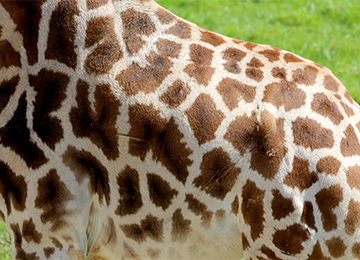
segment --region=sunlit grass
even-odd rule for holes
[[[11,246],[9,236],[5,228],[4,224],[2,220],[0,220],[0,260],[8,260],[12,259],[11,256]]]

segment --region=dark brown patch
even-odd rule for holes
[[[272,211],[272,215],[275,219],[279,220],[286,217],[291,213],[294,212],[295,209],[293,205],[292,199],[283,197],[279,190],[272,190],[273,198],[271,205]]]
[[[55,169],[51,169],[46,175],[38,180],[38,194],[35,200],[35,207],[44,210],[40,217],[42,222],[45,224],[48,222],[52,223],[51,231],[55,231],[62,228],[66,223],[65,216],[72,213],[66,209],[66,205],[69,200],[73,200],[74,197],[68,189],[65,183],[60,180],[60,178]]]
[[[13,232],[14,236],[12,241],[13,245],[12,245],[15,250],[13,250],[13,258],[15,255],[15,259],[24,260],[24,259],[29,260],[40,260],[40,258],[38,257],[36,252],[32,253],[27,253],[23,250],[22,245],[22,236],[19,225],[18,223],[14,224],[10,224],[10,226]],[[15,254],[16,251],[16,256]]]
[[[116,80],[118,80],[120,84],[128,95],[135,95],[141,91],[147,94],[155,91],[159,87],[162,82],[171,72],[171,68],[173,64],[167,56],[160,55],[153,51],[150,51],[149,55],[146,58],[147,64],[144,68],[138,64],[134,62],[125,70],[116,76]]]
[[[53,247],[47,247],[43,249],[44,253],[46,257],[47,258],[48,258],[55,252],[55,248]]]
[[[267,260],[283,260],[279,258],[278,258],[274,252],[269,248],[263,245],[260,250],[261,250],[261,252],[267,256]]]
[[[108,3],[109,0],[86,0],[87,4],[87,8],[90,9],[95,9],[100,7]]]
[[[316,149],[325,148],[329,148],[333,147],[334,143],[333,133],[331,130],[321,127],[321,125],[314,120],[307,117],[305,118],[299,118],[292,122],[292,127],[294,139],[294,143],[309,149],[309,146],[312,150]]]
[[[254,80],[258,82],[262,81],[263,77],[264,79],[263,73],[260,69],[254,68],[247,68],[245,72],[247,77]]]
[[[265,191],[258,188],[254,182],[247,180],[246,184],[242,187],[242,199],[241,210],[245,223],[250,226],[251,230],[250,232],[252,240],[254,241],[259,238],[263,231],[264,227],[264,203]]]
[[[340,203],[343,199],[343,190],[339,184],[335,185],[333,185],[328,188],[325,188],[319,191],[315,196],[317,204],[322,215],[321,217],[323,225],[324,230],[328,232],[332,230],[336,230],[338,225],[337,224],[337,217],[335,213],[333,213],[333,209],[335,209]]]
[[[280,52],[277,50],[272,50],[268,49],[270,50],[266,50],[258,52],[260,54],[266,57],[270,62],[274,62],[280,60]]]
[[[306,224],[307,226],[311,228],[317,232],[318,230],[316,226],[315,227],[315,222],[314,211],[312,203],[309,201],[305,201],[304,203],[303,212],[301,218],[302,223]]]
[[[75,0],[61,0],[53,12],[51,16],[49,27],[49,31],[47,43],[47,48],[45,54],[45,59],[53,59],[70,67],[75,69],[77,64],[77,55],[75,51],[75,44],[74,46],[76,32],[77,28],[76,29],[75,15],[79,15],[79,11]]]
[[[310,238],[310,234],[308,232],[304,227],[299,224],[294,224],[292,225],[287,227],[286,229],[282,230],[276,230],[276,231],[273,236],[273,244],[283,252],[290,255],[295,255],[301,253],[304,247],[300,244]]]
[[[116,121],[119,114],[119,107],[121,103],[114,95],[111,90],[109,85],[105,84],[96,86],[95,95],[95,102],[94,104],[95,112],[92,108],[89,99],[89,84],[81,80],[79,80],[77,84],[77,92],[76,99],[78,106],[71,109],[70,114],[70,120],[72,124],[74,133],[76,137],[89,138],[96,146],[100,148],[108,159],[113,160],[119,157],[118,142],[118,136],[116,128]]]
[[[191,34],[191,29],[190,25],[183,21],[179,20],[178,20],[174,26],[173,24],[173,26],[164,32],[167,34],[171,34],[183,39],[187,39],[190,38]]]
[[[161,220],[156,217],[149,214],[144,218],[146,219],[141,220],[140,225],[136,224],[124,225],[120,225],[120,227],[124,233],[126,237],[127,237],[136,241],[139,243],[144,242],[146,239],[148,237],[157,242],[163,242],[163,224],[164,220]]]
[[[339,237],[333,237],[332,239],[328,240],[325,241],[325,242],[332,257],[337,258],[344,256],[347,246],[344,244],[343,240]]]
[[[0,114],[4,108],[5,108],[9,101],[11,96],[14,94],[17,85],[19,82],[20,78],[17,74],[17,76],[15,76],[9,80],[5,81],[2,81],[0,84]],[[0,45],[0,49],[1,51],[1,47]],[[1,58],[1,53],[0,56]]]
[[[37,46],[39,31],[39,24],[41,16],[41,5],[46,1],[40,0],[42,1],[4,1],[0,4],[9,12],[11,18],[17,26],[16,25],[16,30],[22,34],[23,38],[24,47],[26,51],[28,57],[28,61],[29,65],[35,64],[38,60],[38,51]],[[12,56],[11,60],[14,61],[14,58],[17,59],[16,56]],[[2,48],[0,46],[0,51]],[[9,55],[10,53],[6,54]]]
[[[211,221],[213,214],[213,212],[209,211],[207,206],[203,203],[201,202],[192,195],[190,194],[186,194],[186,196],[185,203],[186,201],[188,203],[188,207],[195,215],[200,216],[201,214],[201,224],[204,228],[209,229],[210,227]]]
[[[306,94],[304,91],[297,87],[294,82],[290,82],[285,79],[284,78],[281,82],[277,82],[269,84],[265,88],[263,100],[264,102],[268,102],[279,108],[283,105],[286,112],[295,109],[299,108],[305,104]],[[281,76],[287,77],[282,73],[287,73],[280,71],[274,72],[274,69],[272,73],[277,73],[278,77],[283,77]]]
[[[168,24],[174,20],[176,19],[175,16],[165,9],[161,7],[157,9],[156,14],[157,15],[160,22],[164,24]]]
[[[137,156],[144,160],[147,153],[151,150],[153,151],[153,160],[159,161],[180,181],[181,181],[184,185],[189,174],[187,167],[191,165],[192,161],[188,157],[192,152],[181,139],[185,136],[179,130],[174,118],[170,118],[169,122],[159,116],[159,111],[155,110],[152,106],[137,105],[129,107],[129,122],[131,127],[130,130],[129,135],[138,138],[130,138],[129,143],[129,153],[132,155]]]
[[[246,53],[238,49],[232,48],[227,48],[223,53],[223,57],[227,62],[228,63],[224,64],[224,68],[228,71],[235,74],[239,74],[241,70],[238,64],[246,55]]]
[[[184,72],[188,74],[191,77],[195,78],[198,84],[202,84],[207,87],[215,71],[215,69],[211,67],[211,63],[213,58],[214,51],[211,50],[196,44],[192,44],[190,47],[190,58],[192,63],[187,65],[184,69]]]
[[[184,218],[183,213],[182,215],[181,209],[176,209],[172,216],[172,222],[171,237],[173,242],[179,242],[181,243],[186,242],[187,238],[190,234],[192,232],[191,225],[191,221]]]
[[[200,166],[201,174],[193,180],[193,184],[197,187],[214,197],[218,199],[224,200],[228,192],[230,192],[236,182],[238,177],[241,172],[241,168],[236,168],[234,163],[232,163],[230,158],[228,154],[221,148],[216,148],[211,151],[203,155],[203,159]]]
[[[345,103],[342,101],[340,103],[348,117],[352,117],[351,116],[355,115],[354,110]]]
[[[332,175],[337,175],[341,165],[341,162],[335,158],[331,156],[326,156],[328,157],[321,158],[318,162],[316,167],[318,173],[324,173]]]
[[[55,144],[63,138],[63,130],[60,119],[50,114],[61,107],[62,102],[66,97],[66,88],[70,80],[68,76],[61,73],[57,73],[43,69],[36,75],[29,75],[29,82],[36,92],[36,99],[34,103],[33,122],[33,128],[42,141],[48,145],[53,151],[55,148]]]
[[[293,166],[292,171],[287,174],[284,180],[284,184],[285,184],[290,187],[293,188],[297,187],[301,192],[309,188],[320,179],[318,177],[315,172],[310,172],[309,163],[309,161],[304,159],[299,158],[295,156],[294,155]]]
[[[318,259],[325,260],[332,260],[329,258],[324,256],[321,250],[321,247],[319,242],[317,242],[314,247],[313,250],[312,254],[307,256],[309,257],[305,260],[320,260]]]
[[[352,254],[354,258],[359,259],[360,259],[360,243],[354,243],[352,249]]]
[[[35,170],[48,161],[43,152],[30,138],[30,132],[27,126],[26,112],[27,108],[26,92],[21,95],[19,100],[17,109],[14,114],[11,120],[9,120],[6,126],[0,129],[0,141],[5,147],[9,147],[15,152],[26,162],[27,166]]]
[[[274,67],[271,72],[272,72],[273,77],[282,79],[286,81],[287,75],[287,73],[285,69],[283,68],[278,67]],[[286,82],[284,83],[288,83],[288,84],[290,83]]]
[[[258,59],[254,57],[253,57],[249,63],[247,63],[247,66],[251,67],[256,68],[264,67],[264,64]]]
[[[334,124],[339,125],[340,123],[344,118],[340,111],[339,110],[335,102],[330,101],[327,96],[322,93],[316,93],[311,104],[311,106],[312,110],[313,110],[319,114],[329,118]]]
[[[340,84],[336,81],[334,77],[330,75],[326,75],[324,78],[323,85],[324,83],[325,88],[332,91],[336,93],[337,91],[338,93],[339,86]]]
[[[345,157],[349,157],[357,155],[360,155],[360,146],[358,137],[357,137],[353,127],[352,125],[349,125],[345,131],[344,133],[345,135],[341,141],[340,147],[341,151],[341,152]]]
[[[22,211],[26,208],[27,189],[27,185],[23,176],[16,176],[16,175],[7,164],[0,160],[0,193],[5,203],[7,211],[7,215],[9,216],[12,210],[11,201],[13,206],[15,210]]]
[[[102,164],[98,159],[89,152],[82,150],[77,150],[74,146],[69,145],[66,151],[63,155],[63,163],[69,167],[75,174],[77,180],[80,184],[84,178],[88,178],[90,183],[90,189],[92,193],[97,193],[99,197],[100,203],[103,203],[104,196],[108,206],[110,202],[110,194],[109,175],[108,171]]]
[[[353,236],[356,230],[360,228],[360,202],[358,202],[353,199],[351,199],[348,206],[347,216],[345,222],[344,220],[345,226],[345,228],[344,229],[347,235],[352,236]]]
[[[4,223],[5,221],[5,217],[4,213],[0,210],[0,218]]]
[[[245,100],[245,102],[249,103],[253,101],[255,97],[256,93],[256,87],[247,85],[239,82],[239,81],[230,78],[226,78],[221,81],[217,87],[217,91],[221,94],[222,97],[224,102],[230,110],[232,110],[236,108],[241,99]]]
[[[214,46],[215,47],[220,45],[226,42],[225,41],[220,35],[206,30],[202,30],[200,31],[201,35],[201,39],[200,40],[204,42],[208,43]]]
[[[348,184],[351,188],[355,188],[360,191],[360,167],[359,165],[355,165],[348,168],[348,170],[346,174],[347,178],[347,182]]]
[[[226,218],[226,211],[222,209],[218,209],[220,210],[217,210],[215,214],[216,220],[218,223],[223,222]]]
[[[178,58],[179,55],[182,47],[181,44],[179,44],[173,41],[165,39],[160,39],[154,44],[156,45],[160,55],[163,56],[167,57]]]
[[[120,172],[117,177],[117,183],[119,187],[118,191],[120,196],[118,208],[115,210],[115,214],[122,216],[134,214],[141,208],[143,204],[140,191],[140,181],[138,172],[134,169],[126,165],[125,169]]]
[[[29,243],[31,242],[29,241],[34,241],[34,243],[38,244],[41,242],[42,234],[37,231],[35,227],[35,225],[31,217],[29,220],[25,220],[23,223],[22,231],[23,235],[23,238]]]
[[[0,41],[0,69],[4,67],[7,68],[12,67],[10,66],[21,67],[20,54],[13,49],[15,48],[13,48],[8,40],[4,40]]]
[[[185,111],[190,124],[190,126],[193,131],[195,136],[198,141],[199,145],[206,143],[208,141],[215,139],[215,133],[224,118],[224,114],[219,110],[217,110],[216,105],[210,96],[206,94],[200,94],[195,101],[192,106],[192,107]]]
[[[49,238],[54,246],[57,248],[59,248],[61,250],[63,249],[63,245],[62,244],[57,238],[53,237],[49,237]]]
[[[284,55],[284,58],[285,62],[289,63],[292,62],[302,62],[304,61],[293,54],[292,53],[288,53]]]
[[[250,245],[247,238],[246,237],[244,233],[242,233],[242,247],[244,251],[249,250],[247,249],[251,246]]]
[[[190,92],[190,89],[187,83],[185,83],[179,79],[177,79],[172,85],[168,87],[167,91],[160,97],[160,100],[168,105],[168,107],[173,108],[177,107],[185,100],[187,96]]]
[[[86,32],[85,48],[89,48],[98,42],[98,46],[90,53],[85,61],[84,67],[87,73],[96,75],[108,73],[116,62],[122,58],[123,54],[114,29],[114,23],[113,18],[108,16],[109,17],[99,17],[93,18],[89,20]]]
[[[235,196],[234,200],[231,204],[231,212],[236,216],[238,215],[239,209],[239,201],[238,196]]]
[[[315,80],[316,80],[318,74],[318,70],[315,67],[311,66],[307,66],[303,69],[298,69],[293,72],[293,80],[298,84],[302,84],[308,86],[315,84]]]
[[[178,195],[178,191],[174,189],[171,188],[170,184],[159,176],[159,175],[149,173],[145,176],[147,176],[149,195],[150,199],[157,207],[161,207],[164,211],[172,204],[172,200]]]
[[[150,17],[145,13],[139,12],[132,8],[130,8],[120,14],[122,19],[124,29],[123,34],[123,38],[126,46],[129,53],[132,54],[139,52],[145,43],[141,38],[141,34],[142,35],[150,36],[156,29],[154,24]]]
[[[257,48],[258,44],[248,42],[244,44],[244,48],[245,47],[250,50],[253,50],[256,46]]]

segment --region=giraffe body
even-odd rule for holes
[[[12,239],[13,257],[17,259],[238,259],[360,259],[360,110],[343,85],[325,68],[288,52],[271,47],[235,40],[207,31],[168,12],[152,1],[138,0],[49,0],[45,1],[6,1],[0,3],[0,216],[4,221]]]

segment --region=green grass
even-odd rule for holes
[[[298,0],[280,0],[276,1],[266,0],[157,0],[159,4],[176,14],[205,28],[231,37],[247,41],[264,44],[269,44],[282,49],[290,51],[327,67],[341,80],[348,89],[353,98],[360,104],[360,26],[359,20],[360,0],[314,0],[310,1]],[[0,223],[0,259],[11,259],[9,239],[1,220]]]

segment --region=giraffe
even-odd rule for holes
[[[41,0],[37,1],[2,1],[0,5],[0,214],[11,237],[14,259],[186,259],[307,259],[360,259],[360,110],[339,80],[326,68],[296,55],[273,47],[236,40],[205,30],[170,13],[151,0]]]

